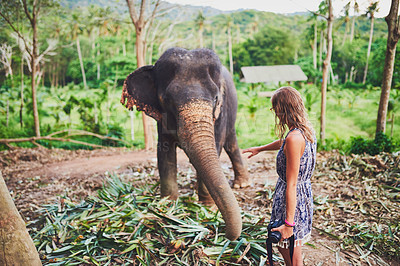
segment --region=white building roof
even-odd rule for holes
[[[275,83],[276,82],[301,81],[307,80],[307,77],[302,70],[299,65],[277,65],[273,66],[256,66],[242,67],[241,69],[244,76],[245,83],[271,82]]]

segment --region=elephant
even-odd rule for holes
[[[221,63],[217,55],[212,50],[203,48],[191,50],[180,48],[170,48],[162,54],[155,64],[141,67],[129,74],[124,82],[121,103],[131,111],[135,105],[138,111],[143,111],[157,121],[158,142],[157,147],[157,157],[160,180],[161,196],[177,199],[178,195],[177,172],[177,146],[183,150],[196,170],[199,201],[208,204],[216,204],[222,215],[226,225],[225,236],[232,241],[240,236],[242,228],[240,209],[229,183],[222,170],[219,159],[223,147],[232,162],[235,177],[234,182],[234,188],[245,187],[249,185],[249,178],[247,170],[243,163],[236,138],[235,123],[237,111],[237,94],[231,75]]]

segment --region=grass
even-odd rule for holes
[[[326,138],[329,143],[349,142],[352,137],[359,136],[373,138],[375,134],[378,105],[380,94],[380,90],[364,90],[364,91],[352,89],[330,88],[327,94],[326,127]],[[243,148],[265,144],[277,138],[274,133],[274,119],[273,114],[268,110],[271,106],[269,98],[260,98],[258,101],[258,107],[252,118],[252,114],[245,108],[248,99],[242,95],[246,92],[242,84],[238,92],[239,104],[238,119],[236,124],[239,146]],[[305,86],[296,88],[300,91],[307,106],[307,97],[312,94],[310,108],[308,113],[310,121],[314,127],[318,139],[320,124],[320,95],[319,88],[313,85],[303,85]],[[400,139],[400,119],[395,120],[393,139]],[[387,132],[391,132],[389,123],[387,126]]]

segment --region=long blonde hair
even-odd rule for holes
[[[297,90],[292,87],[286,86],[288,87],[282,87],[276,90],[273,94],[271,100],[272,108],[275,112],[275,131],[278,136],[282,139],[284,138],[284,135],[287,130],[292,127],[300,129],[303,133],[307,141],[314,143],[314,131],[312,126],[308,119],[307,112],[300,94]]]

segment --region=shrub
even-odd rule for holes
[[[379,132],[373,140],[366,139],[362,137],[352,137],[350,142],[350,146],[349,153],[358,154],[362,154],[366,153],[371,155],[375,155],[380,153],[381,152],[392,152],[397,148],[398,148],[396,144],[388,137],[382,132]]]

